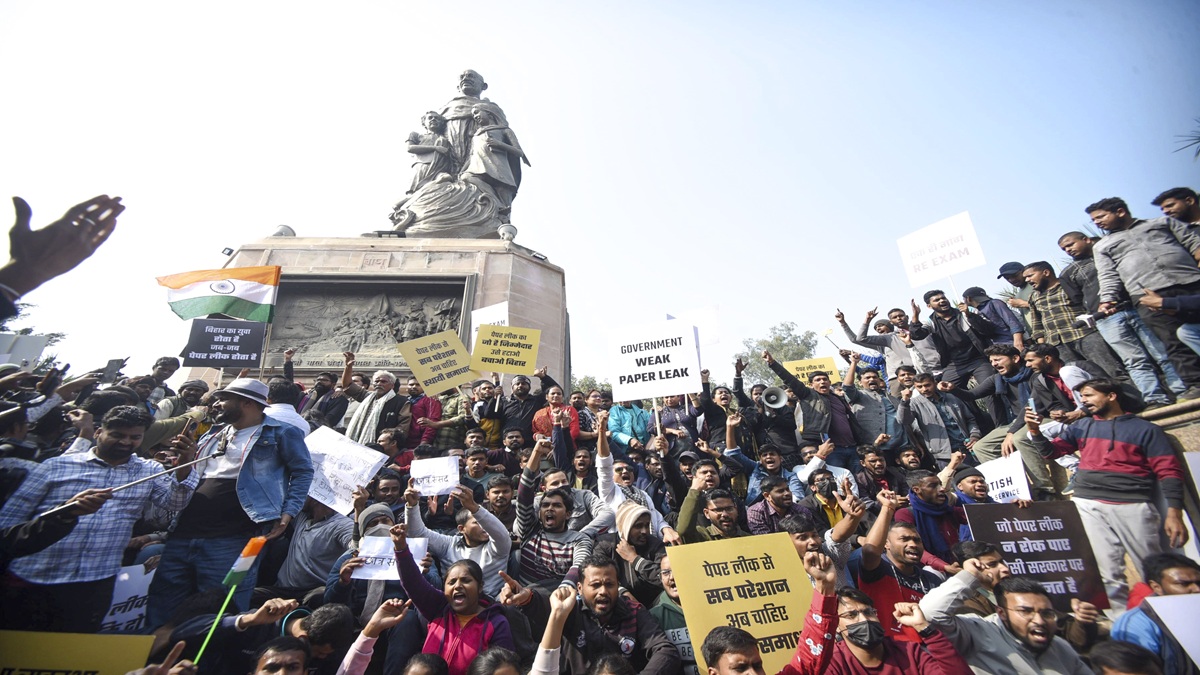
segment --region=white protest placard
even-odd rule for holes
[[[476,344],[479,327],[485,325],[509,326],[509,305],[508,300],[500,303],[477,309],[471,312],[471,328],[472,332],[469,340],[465,343],[471,345]]]
[[[989,486],[989,497],[1000,503],[1010,503],[1019,499],[1032,500],[1030,489],[1025,473],[1022,457],[1019,452],[1014,452],[1008,456],[982,463],[977,467],[983,475]]]
[[[669,320],[676,320],[696,327],[698,345],[702,347],[720,343],[719,328],[719,309],[716,305],[679,312],[670,312],[665,316]]]
[[[454,456],[414,460],[410,465],[410,475],[414,483],[414,488],[418,490],[423,497],[449,494],[459,485],[460,475],[459,458]]]
[[[917,287],[987,264],[968,212],[962,212],[901,237],[897,241],[901,258],[911,286]]]
[[[1160,622],[1195,663],[1200,663],[1200,623],[1195,620],[1200,609],[1200,594],[1182,594],[1168,596],[1150,596],[1143,601],[1148,604],[1152,614],[1157,616]]]
[[[610,336],[608,380],[613,383],[614,401],[627,401],[699,391],[701,387],[699,355],[695,327],[677,320],[671,320],[625,328]]]
[[[394,546],[390,536],[369,536],[361,538],[358,554],[366,562],[352,571],[351,579],[382,580],[399,580],[399,574],[395,563]],[[428,540],[424,538],[407,538],[407,545],[418,565],[425,556],[428,549]]]
[[[145,628],[146,618],[146,607],[148,600],[150,583],[153,579],[155,570],[147,572],[142,564],[122,567],[117,576],[113,591],[112,604],[102,623],[100,633],[136,633]]]
[[[320,427],[304,439],[312,459],[314,475],[309,492],[309,496],[339,513],[347,515],[353,508],[351,493],[358,486],[365,486],[375,475],[387,460],[386,455],[356,443],[327,427]]]

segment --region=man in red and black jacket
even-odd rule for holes
[[[1049,459],[1080,452],[1080,462],[1075,481],[1074,500],[1096,556],[1109,598],[1116,606],[1125,607],[1128,591],[1124,570],[1126,552],[1137,564],[1150,555],[1162,552],[1166,547],[1177,548],[1185,545],[1188,535],[1182,519],[1183,481],[1182,466],[1166,434],[1155,424],[1126,413],[1120,401],[1120,388],[1109,379],[1092,379],[1079,384],[1076,389],[1091,415],[1065,426],[1057,438],[1048,441],[1041,433],[1039,415],[1027,410],[1026,419],[1030,438]],[[1165,517],[1161,517],[1153,502],[1153,490],[1157,482],[1168,506]]]

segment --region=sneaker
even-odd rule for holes
[[[1066,485],[1061,493],[1064,496],[1071,496],[1074,492],[1074,486],[1075,478],[1078,472],[1072,472]]]
[[[1181,401],[1188,400],[1200,399],[1200,387],[1193,386],[1188,389],[1177,397],[1177,400]]]

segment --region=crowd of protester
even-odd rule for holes
[[[344,353],[344,370],[297,379],[287,350],[281,374],[256,380],[248,370],[221,386],[197,379],[168,387],[180,364],[173,356],[130,363],[146,372],[104,384],[99,370],[70,380],[56,368],[37,375],[14,364],[0,365],[0,629],[82,633],[104,631],[117,571],[125,564],[154,568],[143,631],[156,637],[146,673],[582,673],[668,675],[697,672],[694,638],[710,673],[763,673],[757,640],[736,626],[691,636],[667,549],[674,546],[783,532],[792,539],[797,557],[786,568],[805,572],[813,587],[812,607],[792,612],[800,644],[785,673],[1197,673],[1197,667],[1143,602],[1147,597],[1200,592],[1200,564],[1183,555],[1185,474],[1173,440],[1139,413],[1200,397],[1200,211],[1194,191],[1178,187],[1155,198],[1165,217],[1136,220],[1121,199],[1103,199],[1085,209],[1103,237],[1068,231],[1057,242],[1073,261],[1057,274],[1050,262],[1006,263],[998,271],[1012,289],[969,288],[959,299],[937,289],[879,319],[874,308],[856,325],[835,314],[854,350],[843,350],[846,372],[811,372],[803,381],[767,352],[760,353],[787,397],[764,397],[769,381],[745,386],[740,358],[730,386],[716,385],[703,370],[701,390],[650,401],[613,401],[609,390],[568,391],[544,368],[503,381],[498,373],[452,391],[427,393],[416,378],[356,371],[354,353]],[[1105,612],[1077,598],[1070,613],[1057,611],[1037,579],[1012,573],[996,543],[974,540],[962,507],[993,502],[978,463],[1018,453],[1035,502],[1071,499],[1079,511],[1112,607]],[[0,312],[12,317],[19,297],[84,260],[113,231],[121,200],[98,196],[42,230],[29,229],[30,209],[19,199],[11,262],[0,271]],[[354,511],[345,515],[308,496],[315,469],[304,438],[324,426],[387,456],[377,476],[350,493]],[[422,495],[409,475],[414,460],[458,456],[461,480],[450,495]],[[363,537],[390,537],[399,580],[355,579]],[[254,535],[269,540],[219,618],[225,575]],[[428,551],[418,560],[408,538],[426,539]]]

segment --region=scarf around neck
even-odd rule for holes
[[[927,503],[920,499],[914,491],[910,491],[909,500],[917,529],[927,550],[944,561],[953,561],[949,544],[943,535],[939,525],[939,521],[951,514],[952,508],[949,502],[939,505]]]
[[[346,436],[356,442],[364,445],[375,441],[375,433],[384,405],[396,396],[395,390],[390,390],[384,396],[380,397],[373,391],[364,399],[356,411],[346,432]],[[370,437],[363,438],[364,433]]]

